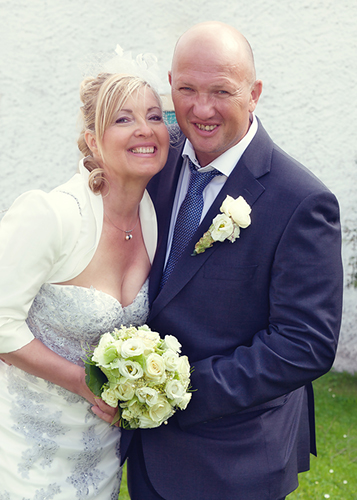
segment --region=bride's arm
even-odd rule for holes
[[[11,364],[33,375],[49,381],[83,397],[92,404],[94,413],[107,422],[111,422],[117,410],[108,405],[90,391],[85,382],[85,372],[84,368],[69,361],[54,352],[48,348],[38,339],[34,339],[30,343],[15,351],[0,354],[0,358],[4,360],[6,363]],[[98,405],[99,411],[95,410]]]
[[[0,359],[8,364],[12,364],[32,374],[52,382],[86,398],[93,405],[93,412],[107,422],[111,422],[116,411],[101,400],[95,397],[85,384],[85,373],[83,368],[72,363],[52,351],[33,336],[26,323],[28,313],[35,296],[43,284],[49,280],[55,269],[59,269],[76,244],[81,221],[76,202],[69,196],[58,201],[57,194],[48,195],[39,191],[32,191],[24,194],[17,199],[2,220],[1,225],[0,252],[1,287],[0,300]]]

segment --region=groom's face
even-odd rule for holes
[[[169,78],[172,89],[172,94],[177,120],[180,127],[193,146],[201,166],[205,166],[240,141],[248,131],[250,122],[250,113],[254,110],[260,94],[261,89],[257,89],[257,82],[252,84],[248,82],[246,65],[243,56],[238,57],[231,49],[216,51],[214,46],[206,46],[206,44],[193,45],[189,50],[176,50]]]

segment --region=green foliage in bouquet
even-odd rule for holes
[[[104,384],[108,382],[108,379],[104,373],[95,364],[91,362],[91,355],[85,362],[85,368],[86,376],[85,381],[90,390],[97,396],[101,397],[102,392]]]

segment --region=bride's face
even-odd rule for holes
[[[106,129],[102,141],[102,150],[103,154],[102,165],[106,174],[110,178],[115,175],[124,178],[142,177],[148,180],[163,168],[167,158],[169,145],[169,137],[167,129],[164,123],[161,108],[154,93],[148,88],[143,87],[132,94],[125,102],[122,108],[114,118],[114,123]]]

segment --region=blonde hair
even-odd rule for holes
[[[86,142],[85,138],[85,134],[87,130],[94,133],[98,150],[103,160],[103,152],[102,147],[104,134],[106,130],[113,122],[118,112],[123,106],[126,100],[135,92],[141,88],[149,88],[154,94],[157,99],[160,108],[162,108],[161,99],[157,92],[142,78],[135,76],[120,74],[101,73],[96,77],[88,77],[81,83],[80,90],[80,97],[83,105],[80,109],[83,122],[83,127],[77,142],[80,151],[86,157],[85,162],[85,167],[90,171],[89,181],[89,185],[92,191],[99,194],[105,185],[104,171],[93,157],[93,154]]]

